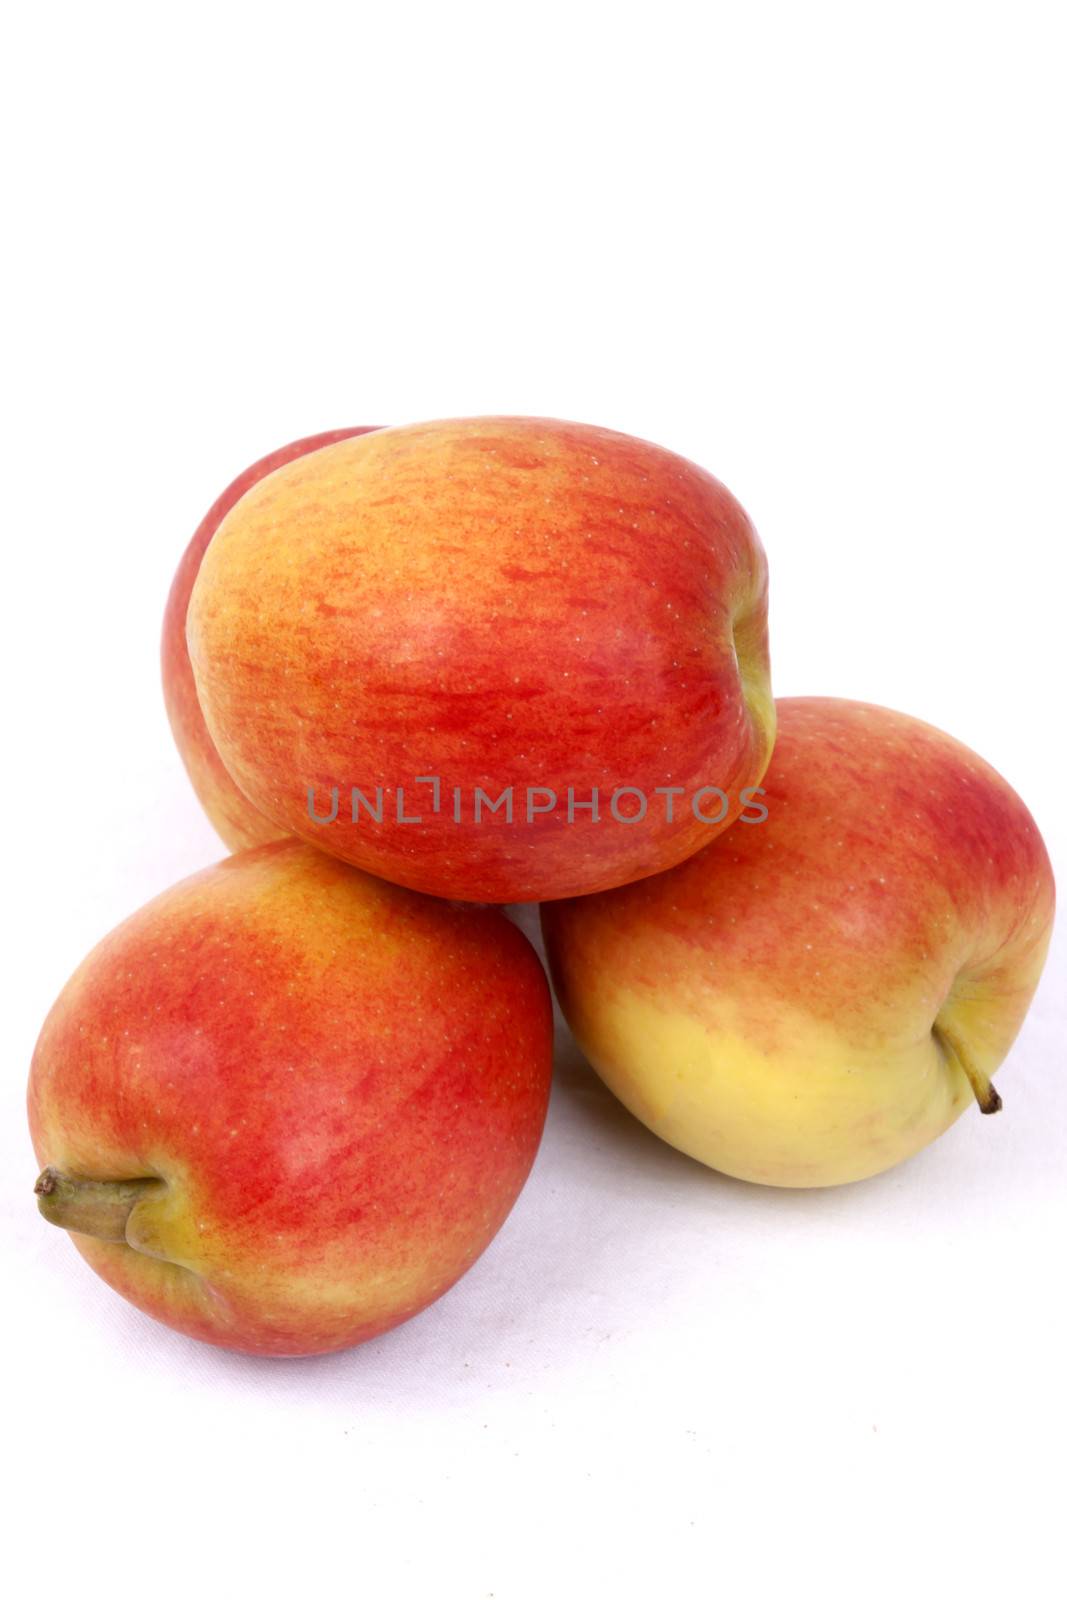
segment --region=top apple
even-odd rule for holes
[[[264,477],[238,499],[207,546],[189,603],[187,637],[200,705],[222,760],[242,792],[276,825],[393,882],[441,896],[491,902],[550,899],[599,891],[663,871],[685,860],[735,820],[768,765],[775,731],[766,635],[767,577],[763,550],[745,511],[712,475],[666,449],[598,427],[536,418],[490,417],[382,429],[315,449]]]

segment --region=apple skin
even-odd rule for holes
[[[551,1075],[552,1007],[542,965],[524,936],[495,910],[453,905],[385,884],[288,838],[229,858],[166,891],[105,938],[72,977],[46,1020],[33,1060],[28,1096],[31,1130],[39,1163],[87,1179],[162,1178],[166,1186],[131,1210],[123,1243],[71,1233],[85,1259],[111,1286],[142,1310],[187,1335],[236,1350],[274,1356],[314,1354],[358,1344],[409,1318],[448,1289],[486,1247],[508,1214],[532,1165],[544,1123]]]
[[[726,1174],[764,1184],[803,1187],[837,1184],[873,1175],[909,1157],[941,1134],[975,1098],[963,1062],[984,1082],[1002,1061],[1019,1029],[1039,979],[1052,927],[1055,891],[1048,855],[1030,813],[1004,780],[967,748],[921,721],[887,710],[842,699],[780,699],[777,745],[765,783],[766,820],[739,823],[702,853],[661,877],[592,898],[545,906],[541,918],[557,995],[582,1049],[605,1082],[642,1122],[672,1145]],[[1000,1101],[990,1088],[988,1110]]]
[[[204,721],[197,695],[186,643],[186,621],[189,598],[206,549],[224,517],[251,486],[287,462],[326,445],[373,430],[363,427],[328,431],[294,441],[256,461],[229,485],[213,504],[200,523],[181,560],[172,583],[165,610],[161,646],[162,679],[166,709],[178,750],[194,789],[213,826],[230,850],[240,850],[286,835],[283,831],[255,808],[239,790],[223,764]]]
[[[679,801],[672,821],[656,786],[719,787],[730,797],[723,827],[738,815],[740,789],[760,782],[773,743],[774,705],[768,684],[766,561],[752,524],[728,491],[704,470],[658,446],[593,426],[534,418],[489,416],[390,428],[330,446],[290,463],[248,491],[226,517],[205,555],[190,601],[187,633],[198,693],[213,740],[241,790],[280,828],[387,879],[434,894],[488,902],[527,901],[590,892],[658,872],[690,856],[719,831]],[[568,786],[580,804],[599,788],[604,813],[615,787],[641,788],[650,802],[643,822],[565,814]],[[470,816],[477,786],[494,799],[512,787],[515,812]],[[382,819],[351,815],[351,788],[382,792]],[[557,809],[526,819],[527,790],[541,786],[560,796]],[[322,825],[309,816],[309,788],[322,815],[337,789],[338,817]],[[425,775],[441,779],[441,809],[434,811]],[[406,814],[422,818],[418,825],[398,821],[398,787]],[[465,810],[457,823],[452,813],[457,787]]]

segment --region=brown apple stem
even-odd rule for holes
[[[71,1177],[50,1166],[42,1171],[34,1186],[40,1214],[49,1222],[73,1232],[89,1235],[104,1240],[121,1242],[125,1240],[127,1221],[134,1206],[149,1190],[162,1187],[162,1180],[151,1178],[109,1181]]]
[[[946,1031],[942,1024],[935,1024],[934,1033],[948,1056],[956,1062],[968,1080],[980,1110],[984,1114],[992,1114],[1001,1110],[1003,1102],[1000,1095],[987,1074],[975,1063],[957,1037]]]

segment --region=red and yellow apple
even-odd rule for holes
[[[991,1080],[1021,1025],[1040,976],[1053,921],[1054,885],[1046,849],[1026,806],[1000,776],[963,745],[924,723],[882,708],[834,699],[789,699],[778,702],[778,738],[761,802],[709,848],[662,876],[597,896],[543,907],[542,921],[558,998],[584,1052],[607,1084],[638,1118],[669,1143],[723,1173],[765,1184],[803,1187],[842,1183],[877,1173],[914,1154],[942,1133],[975,1098],[985,1112],[1001,1105]]]
[[[756,533],[741,507],[716,478],[666,449],[598,427],[535,418],[489,417],[390,428],[321,448],[280,468],[241,495],[207,547],[189,604],[188,639],[198,695],[214,743],[241,791],[276,827],[397,883],[443,896],[494,902],[543,899],[594,891],[650,875],[686,859],[738,815],[741,790],[760,782],[774,739],[766,635],[766,563]],[[708,786],[721,790],[728,801],[695,803]]]
[[[358,428],[325,432],[295,441],[261,458],[234,480],[214,502],[199,525],[178,566],[165,609],[161,648],[162,677],[166,708],[177,747],[195,791],[212,824],[230,850],[242,849],[284,836],[286,831],[270,821],[243,795],[224,766],[204,722],[197,696],[186,643],[186,623],[189,599],[205,551],[224,517],[251,486],[287,462],[326,445],[373,430]]]
[[[332,1351],[363,1341],[410,1317],[450,1287],[492,1240],[524,1183],[541,1137],[550,1086],[552,1025],[547,981],[530,943],[495,910],[458,906],[383,883],[289,838],[233,856],[163,893],[108,936],[75,973],[46,1020],[34,1055],[29,1092],[31,1132],[40,1164],[39,1205],[49,1219],[67,1228],[86,1261],[119,1293],[166,1324],[214,1344],[270,1356]]]

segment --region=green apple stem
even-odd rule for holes
[[[984,1114],[992,1114],[1001,1110],[1003,1102],[1000,1095],[987,1074],[975,1063],[957,1037],[950,1033],[940,1024],[935,1024],[934,1032],[947,1055],[957,1063],[969,1082],[980,1110]]]
[[[151,1178],[109,1181],[71,1177],[50,1166],[42,1171],[34,1186],[40,1213],[47,1221],[70,1231],[109,1241],[121,1242],[125,1240],[127,1222],[132,1209],[148,1190],[162,1187],[162,1180]]]

